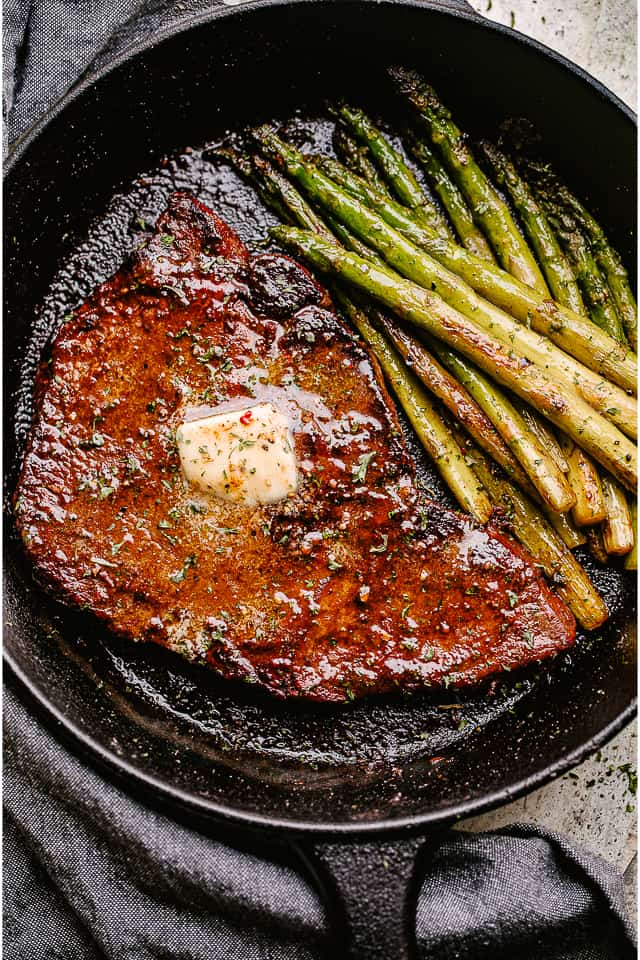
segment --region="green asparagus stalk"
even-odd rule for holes
[[[543,506],[542,511],[546,519],[567,547],[572,550],[586,543],[587,539],[586,535],[583,531],[576,527],[571,518],[571,513],[558,514]]]
[[[355,233],[381,253],[385,260],[403,274],[428,289],[434,290],[452,306],[482,326],[485,331],[545,370],[556,381],[566,387],[569,395],[578,391],[598,411],[632,435],[637,429],[637,405],[623,390],[610,384],[556,347],[550,340],[538,335],[480,297],[462,280],[408,240],[352,195],[343,190],[314,166],[307,164],[299,154],[268,131],[263,131],[258,135],[262,144],[285,165],[287,171],[310,197],[334,218],[341,220]],[[476,261],[490,269],[491,265]]]
[[[480,452],[469,445],[467,449],[468,458],[495,506],[502,508],[511,521],[514,533],[520,542],[540,565],[547,576],[559,583],[558,592],[583,628],[592,630],[602,625],[608,617],[608,611],[604,602],[594,587],[585,571],[530,500],[509,481],[502,478],[495,473],[486,459]]]
[[[484,413],[463,386],[437,362],[424,345],[419,343],[385,314],[377,320],[409,367],[454,416],[477,445],[502,467],[508,477],[541,508],[548,521],[570,550],[585,543],[587,538],[574,525],[567,514],[556,513],[542,503],[535,489],[507,446]],[[437,344],[429,342],[433,350]]]
[[[510,210],[478,165],[466,140],[432,89],[422,82],[417,74],[394,67],[389,73],[414,108],[431,138],[433,144],[465,197],[477,223],[490,241],[498,259],[504,269],[546,297],[549,291],[535,259],[512,217]]]
[[[490,167],[496,183],[507,192],[519,217],[525,233],[541,267],[552,295],[556,301],[581,315],[586,314],[579,288],[572,270],[542,209],[529,187],[519,174],[510,159],[494,146],[484,140],[480,145],[482,155]]]
[[[586,208],[548,168],[539,164],[529,164],[536,178],[563,206],[574,215],[588,239],[597,264],[607,282],[627,337],[634,351],[637,352],[637,305],[629,282],[628,275],[619,255],[609,242],[601,226]]]
[[[401,203],[410,209],[438,234],[453,239],[453,235],[445,219],[434,203],[429,200],[400,153],[394,149],[387,139],[362,110],[344,105],[339,110],[340,119],[347,127],[369,150],[377,163],[383,178]]]
[[[486,523],[491,515],[492,509],[486,493],[468,465],[450,429],[415,375],[405,367],[399,355],[382,333],[373,326],[364,313],[348,299],[341,299],[341,305],[356,328],[376,357],[385,376],[422,444],[449,488],[462,508],[473,516],[481,523]]]
[[[411,135],[408,140],[411,153],[426,175],[433,191],[448,214],[462,245],[474,255],[493,264],[496,262],[492,250],[483,233],[478,228],[462,194],[436,156],[427,145]]]
[[[506,444],[489,419],[464,386],[437,361],[426,346],[408,333],[388,315],[378,314],[376,320],[406,364],[430,391],[450,412],[482,449],[491,456],[517,484],[535,492],[524,472]]]
[[[468,391],[488,417],[524,470],[543,501],[555,512],[564,513],[574,505],[575,497],[562,471],[529,429],[524,419],[505,394],[469,362],[446,347],[441,346],[436,349],[440,360]]]
[[[336,124],[333,137],[333,144],[336,154],[342,161],[346,167],[383,193],[388,193],[384,180],[380,176],[371,158],[368,148],[357,143],[355,139],[342,124]]]
[[[545,420],[529,407],[523,406],[520,412],[528,428],[536,437],[543,448],[547,451],[559,468],[565,474],[569,472],[568,464],[556,437],[552,429]]]
[[[303,188],[314,194],[321,205],[336,205],[338,197],[350,197],[351,205],[342,208],[342,216],[350,218],[358,200],[360,212],[367,207],[380,213],[380,218],[367,220],[371,244],[382,221],[468,284],[479,294],[540,334],[547,337],[592,372],[580,377],[580,368],[574,366],[571,376],[581,384],[587,399],[601,412],[611,411],[611,419],[620,426],[625,423],[635,429],[637,410],[635,403],[624,391],[637,389],[637,359],[589,320],[540,295],[499,268],[471,255],[468,251],[437,236],[418,224],[398,205],[387,200],[367,184],[328,158],[308,167],[303,175],[290,154],[286,158],[280,157],[293,177],[299,181],[304,180]],[[610,386],[610,382],[622,386],[622,391]]]
[[[633,571],[637,570],[638,538],[637,505],[637,501],[635,497],[630,500],[630,510],[632,521],[632,525],[634,537],[634,543],[632,548],[625,558],[624,567],[628,570]]]
[[[635,446],[611,423],[599,415],[572,389],[560,388],[532,363],[524,363],[515,343],[507,346],[443,301],[438,295],[403,278],[391,271],[370,263],[324,239],[294,228],[276,227],[271,232],[275,239],[309,262],[316,268],[339,279],[392,310],[402,319],[423,329],[464,355],[501,384],[516,393],[587,450],[629,489],[634,489],[637,477],[637,454]]]
[[[560,240],[579,283],[592,320],[610,336],[619,343],[626,343],[626,338],[621,319],[618,314],[608,286],[602,276],[587,241],[574,218],[560,208],[555,199],[547,195],[541,194],[541,198],[547,212],[549,221]]]
[[[588,211],[567,191],[562,193],[562,198],[570,205],[589,239],[598,265],[606,279],[624,328],[628,340],[633,350],[637,353],[637,305],[629,281],[628,275],[617,252],[609,243],[601,227]]]
[[[602,489],[606,508],[606,518],[602,527],[603,544],[608,555],[621,556],[628,554],[634,546],[634,533],[631,513],[625,492],[619,484],[607,474],[603,474],[601,478]]]
[[[560,443],[569,468],[568,473],[569,482],[576,496],[576,502],[572,510],[572,520],[579,527],[593,526],[604,520],[606,516],[606,509],[599,474],[595,465],[582,449],[566,436],[560,436]]]
[[[326,221],[335,236],[345,248],[355,253],[364,259],[382,266],[386,265],[384,260],[373,250],[364,243],[357,237],[340,221],[326,214]]]

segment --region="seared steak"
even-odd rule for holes
[[[524,552],[498,529],[485,529],[425,498],[418,489],[393,407],[374,360],[333,311],[326,294],[305,270],[288,258],[271,254],[251,257],[236,235],[213,212],[185,193],[175,193],[147,245],[138,251],[131,265],[102,285],[62,328],[37,382],[37,411],[15,499],[17,523],[39,581],[69,605],[90,610],[116,632],[134,640],[155,641],[226,676],[261,685],[277,695],[338,702],[368,693],[443,684],[462,685],[548,656],[574,642],[574,620]],[[181,423],[225,410],[250,409],[269,402],[291,424],[298,486],[276,503],[235,501],[211,495],[186,481],[176,441]]]

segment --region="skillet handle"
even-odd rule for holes
[[[417,869],[421,848],[427,845],[424,837],[410,836],[399,839],[374,842],[345,841],[301,846],[301,852],[329,902],[341,918],[336,955],[354,960],[409,960],[416,957],[415,919],[418,890]]]

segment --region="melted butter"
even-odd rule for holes
[[[297,489],[297,469],[293,440],[289,420],[270,403],[260,403],[243,409],[229,410],[183,422],[177,431],[176,437],[183,474],[189,483],[199,491],[223,500],[250,505],[274,503],[293,495]]]

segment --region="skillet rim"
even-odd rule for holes
[[[48,730],[56,737],[59,727],[92,760],[140,788],[150,790],[154,797],[205,817],[246,827],[277,830],[290,835],[341,836],[351,837],[416,832],[427,826],[440,826],[494,809],[554,780],[583,761],[612,739],[637,714],[637,697],[632,698],[627,706],[606,726],[571,752],[515,783],[451,805],[396,819],[382,818],[369,823],[308,821],[275,817],[240,810],[183,790],[133,766],[83,731],[60,711],[22,669],[9,651],[3,646],[3,661],[52,723]],[[24,154],[51,122],[90,87],[130,60],[172,38],[215,21],[270,8],[286,8],[296,4],[322,6],[329,0],[247,0],[239,6],[223,1],[217,5],[199,13],[189,13],[183,18],[126,47],[98,69],[86,73],[10,146],[2,176],[4,186]],[[454,5],[446,0],[377,0],[379,7],[399,6],[422,10],[477,24],[531,49],[538,55],[555,63],[584,82],[635,125],[637,114],[614,93],[585,70],[544,44],[509,27],[488,20],[461,0]],[[362,0],[332,0],[342,6],[356,5]]]

